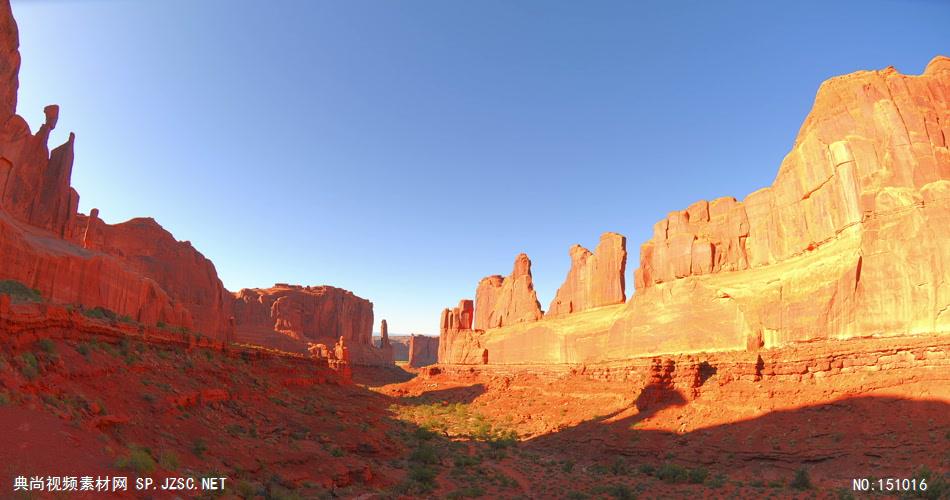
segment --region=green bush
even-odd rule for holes
[[[117,318],[116,313],[106,308],[102,307],[97,307],[90,309],[84,309],[82,314],[91,319],[115,321]]]
[[[118,460],[116,464],[119,468],[131,470],[141,474],[145,474],[153,472],[156,467],[156,463],[147,449],[134,446],[130,448],[128,455]]]
[[[437,470],[427,466],[414,464],[410,467],[408,479],[417,485],[421,491],[426,492],[432,491],[436,485],[435,480],[437,476]]]
[[[948,476],[933,472],[925,466],[920,466],[913,476],[919,484],[922,480],[926,480],[927,488],[925,491],[918,491],[912,493],[915,497],[929,499],[943,499],[950,498],[950,481]]]
[[[39,365],[36,356],[30,352],[22,353],[18,358],[21,372],[27,379],[32,380],[38,376],[39,372]]]
[[[803,468],[799,468],[796,472],[794,477],[790,484],[791,487],[795,489],[801,490],[812,489],[812,484],[808,472]]]
[[[421,444],[413,450],[409,458],[410,461],[425,464],[437,464],[439,461],[439,457],[435,448],[427,444]]]
[[[11,280],[0,280],[0,294],[10,295],[12,302],[42,302],[42,297],[39,291],[28,287],[19,281]]]
[[[42,351],[49,354],[55,354],[56,350],[55,344],[52,340],[48,339],[41,339],[36,342],[36,346]]]
[[[197,458],[198,456],[200,459],[207,450],[207,444],[202,439],[198,439],[194,441],[192,447],[192,451]]]
[[[689,470],[688,475],[688,482],[692,484],[701,484],[705,482],[708,476],[708,471],[702,467],[694,469]]]
[[[666,463],[656,471],[656,477],[665,482],[670,483],[685,483],[688,479],[688,472],[686,468],[672,463]]]
[[[9,404],[11,400],[10,396],[7,392],[3,391],[0,391],[0,406],[3,406]]]
[[[161,453],[159,457],[159,464],[165,469],[169,471],[176,471],[180,465],[180,461],[178,455],[174,452],[169,450]]]

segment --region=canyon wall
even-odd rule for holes
[[[439,345],[439,337],[432,337],[420,335],[410,335],[409,346],[408,365],[412,367],[422,367],[434,364],[438,362]]]
[[[542,314],[533,284],[531,272],[531,262],[527,255],[522,253],[516,257],[511,275],[503,278],[499,275],[495,275],[484,278],[479,283],[476,291],[474,325],[476,329],[495,328],[527,321],[535,321],[541,318]]]
[[[625,302],[626,238],[618,233],[604,233],[594,253],[579,245],[572,246],[569,252],[571,259],[571,267],[564,284],[560,287],[545,316],[553,316],[583,311],[603,306],[616,304]]]
[[[442,363],[571,363],[601,361],[665,353],[755,349],[814,339],[950,333],[950,167],[950,59],[937,56],[920,76],[905,76],[892,69],[863,71],[829,80],[820,86],[814,105],[772,185],[751,194],[741,201],[728,197],[694,203],[682,211],[674,211],[654,226],[653,237],[641,246],[640,266],[634,273],[636,292],[628,303],[561,315],[565,301],[556,298],[545,320],[503,325],[479,322],[482,312],[476,299],[476,328],[443,340]],[[579,263],[590,258],[581,250],[571,250]]]
[[[103,223],[95,210],[87,217],[77,213],[79,195],[70,185],[75,137],[72,133],[66,143],[50,151],[47,146],[49,135],[58,123],[59,109],[56,105],[45,107],[45,121],[34,135],[23,118],[15,114],[20,61],[18,31],[8,2],[0,2],[0,167],[0,279],[17,280],[39,291],[47,300],[90,308],[103,307],[146,324],[163,323],[190,328],[220,339],[229,339],[230,302],[212,264],[187,242],[179,242],[151,219],[137,219],[115,226]]]
[[[114,225],[105,223],[94,208],[89,215],[77,214],[79,195],[70,185],[75,137],[72,133],[66,143],[50,151],[46,143],[59,118],[59,106],[45,107],[45,122],[34,135],[23,118],[15,114],[20,62],[18,30],[8,1],[0,0],[0,201],[0,280],[16,280],[38,291],[47,302],[91,308],[102,307],[142,324],[184,327],[220,340],[233,340],[235,324],[232,308],[237,306],[243,330],[265,328],[265,340],[281,337],[299,340],[284,347],[307,349],[304,340],[319,340],[331,345],[341,336],[352,346],[354,362],[374,362],[387,357],[371,347],[372,304],[344,291],[325,286],[299,293],[287,291],[241,291],[237,300],[223,286],[212,263],[186,241],[178,241],[152,218],[138,218]]]
[[[373,314],[373,303],[348,291],[330,286],[305,287],[297,285],[278,284],[268,289],[243,289],[233,295],[233,309],[235,324],[235,336],[238,341],[258,344],[280,349],[305,352],[309,343],[332,345],[340,338],[344,339],[354,364],[389,365],[393,364],[392,349],[376,348],[372,340]]]

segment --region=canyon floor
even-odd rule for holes
[[[716,353],[650,358],[586,366],[439,366],[420,369],[355,367],[353,386],[321,381],[308,360],[299,357],[161,344],[141,339],[89,335],[82,338],[43,339],[2,347],[0,362],[0,460],[6,482],[19,475],[93,475],[228,477],[225,498],[461,498],[673,498],[698,495],[711,498],[851,498],[852,478],[927,478],[927,498],[947,498],[950,466],[950,338],[931,336],[803,343],[777,351]]]

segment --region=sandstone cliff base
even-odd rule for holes
[[[681,498],[692,496],[711,498],[837,498],[850,492],[853,477],[929,477],[935,499],[950,493],[945,473],[950,469],[950,419],[950,337],[925,335],[915,338],[826,340],[752,353],[718,353],[637,358],[621,362],[583,365],[437,366],[423,369],[419,378],[379,388],[384,393],[402,397],[401,417],[465,442],[483,434],[497,440],[516,433],[521,441],[507,448],[497,443],[494,458],[482,462],[514,479],[521,494],[534,498],[571,498],[570,494],[612,497]]]

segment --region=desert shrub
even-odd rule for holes
[[[704,468],[701,467],[699,468],[689,470],[688,475],[688,482],[692,484],[701,484],[705,482],[708,476],[708,471]]]
[[[644,463],[639,466],[638,469],[639,472],[646,475],[652,475],[656,472],[656,468],[653,465]]]
[[[688,479],[688,473],[687,469],[679,465],[667,462],[656,471],[656,477],[665,482],[670,483],[685,483]]]
[[[609,467],[610,472],[614,475],[624,475],[628,473],[629,469],[626,460],[622,457],[617,457],[611,464]]]
[[[435,464],[439,462],[439,457],[435,448],[427,444],[421,444],[413,450],[409,458],[410,461],[425,464]]]
[[[84,309],[82,314],[91,319],[106,320],[116,320],[117,316],[115,312],[103,307],[97,307],[90,309]]]
[[[42,296],[38,290],[29,288],[21,282],[13,280],[0,280],[0,294],[10,295],[12,302],[42,302]]]
[[[919,485],[922,480],[926,481],[927,489],[923,491],[910,492],[910,495],[918,498],[933,499],[941,499],[950,498],[950,477],[931,471],[927,466],[921,466],[915,472],[913,477]]]
[[[562,463],[561,468],[562,472],[567,473],[569,473],[573,471],[575,464],[573,461],[566,461]]]
[[[462,498],[477,498],[481,497],[485,495],[484,489],[477,485],[475,486],[468,486],[454,491],[448,494],[447,498],[451,499]]]
[[[165,469],[170,471],[174,471],[178,469],[180,465],[180,461],[178,456],[175,452],[170,450],[167,450],[162,452],[159,456],[159,464]]]
[[[793,479],[790,484],[791,487],[795,489],[801,490],[812,489],[812,484],[809,475],[806,469],[801,468],[796,471]]]
[[[52,340],[48,339],[41,339],[36,342],[36,346],[42,351],[48,354],[55,354],[56,350],[55,344]]]
[[[454,457],[453,462],[454,466],[461,468],[477,465],[482,462],[482,458],[477,455],[472,456],[466,455],[458,455]]]
[[[35,355],[31,352],[22,353],[18,358],[21,372],[27,379],[32,380],[38,376],[39,372],[39,364]]]
[[[89,344],[85,342],[76,345],[76,351],[84,357],[88,357],[92,350]]]
[[[130,447],[128,455],[119,459],[116,463],[117,468],[132,470],[138,473],[143,474],[150,473],[154,471],[156,467],[156,463],[147,449],[134,446]]]
[[[417,485],[421,491],[426,492],[433,490],[435,487],[435,480],[437,475],[437,471],[434,468],[422,465],[415,464],[410,467],[408,476],[409,480]]]
[[[132,324],[136,323],[130,315],[122,315],[117,318],[119,322],[130,324]]]
[[[207,450],[207,445],[204,440],[199,438],[193,442],[191,450],[192,450],[193,454],[199,458],[201,458]]]
[[[10,403],[11,399],[10,394],[4,391],[0,391],[0,406],[4,406]]]
[[[708,487],[713,488],[719,488],[725,485],[726,478],[723,474],[719,473],[706,479],[704,484]]]
[[[335,447],[330,452],[333,457],[337,457],[338,458],[344,456],[344,452],[341,448]]]

